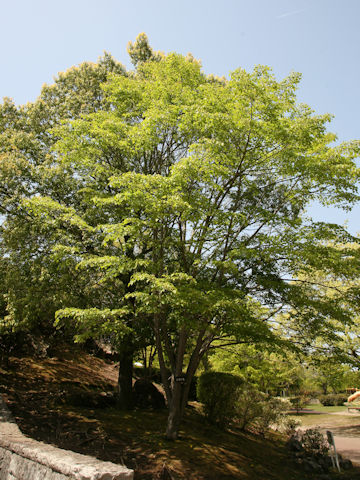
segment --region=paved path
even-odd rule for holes
[[[339,435],[334,435],[335,443],[337,451],[345,458],[350,459],[354,463],[360,465],[360,438],[337,436]]]
[[[341,455],[345,458],[349,459],[360,466],[360,416],[357,414],[346,412],[327,412],[326,415],[343,416],[354,417],[354,423],[350,425],[345,425],[343,426],[335,424],[333,426],[329,425],[329,420],[326,421],[326,427],[321,421],[321,417],[324,412],[310,411],[306,413],[312,413],[317,416],[318,422],[318,426],[324,431],[329,430],[333,432],[337,452],[342,454]]]
[[[354,416],[354,424],[350,425],[329,427],[329,430],[333,431],[336,447],[338,452],[342,454],[344,458],[348,458],[354,462],[360,465],[360,420],[358,416]],[[334,415],[338,415],[338,413],[334,413]]]

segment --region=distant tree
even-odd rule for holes
[[[305,314],[308,318],[315,317],[319,306],[326,305],[329,329],[321,331],[320,335],[307,337],[304,331],[293,331],[292,340],[302,345],[307,350],[309,362],[317,369],[321,369],[320,364],[330,372],[337,364],[341,370],[341,365],[349,365],[357,369],[359,368],[360,348],[360,333],[359,326],[360,306],[358,300],[360,292],[359,271],[359,248],[358,239],[353,239],[357,241],[347,243],[341,242],[322,245],[321,262],[316,266],[300,266],[296,276],[292,281],[299,283],[303,292],[309,299],[307,311],[299,312],[292,310],[281,316],[279,320],[283,329],[288,331],[291,337],[289,326],[296,322]],[[329,252],[326,247],[330,247]]]
[[[84,212],[84,179],[74,174],[58,162],[57,156],[52,147],[58,139],[54,129],[62,124],[95,112],[105,111],[110,108],[101,86],[111,74],[124,76],[128,75],[124,67],[106,52],[96,63],[85,62],[58,74],[53,85],[44,85],[36,102],[17,107],[10,99],[5,99],[0,108],[0,177],[2,187],[0,191],[0,211],[5,217],[0,229],[0,255],[4,274],[0,280],[2,306],[0,322],[2,335],[19,330],[36,332],[46,336],[53,332],[54,313],[61,307],[71,305],[80,308],[115,308],[119,291],[116,281],[110,286],[89,268],[77,269],[76,258],[63,258],[60,252],[54,252],[54,245],[60,241],[60,236],[43,222],[36,222],[28,210],[24,209],[24,200],[39,195],[49,195],[58,202]],[[76,341],[83,341],[90,337],[101,337],[110,343],[117,352],[120,360],[119,379],[119,401],[126,407],[132,407],[132,363],[134,351],[144,346],[145,335],[148,343],[154,342],[151,330],[138,326],[136,332],[123,336],[113,327],[111,331],[104,325],[93,326],[86,332],[73,330],[76,324],[67,326],[75,333]],[[105,183],[101,177],[96,186],[98,191],[108,188],[106,176]],[[139,49],[137,40],[134,49]],[[74,228],[73,235],[78,235]]]
[[[337,360],[333,358],[328,359],[322,356],[317,358],[312,358],[312,363],[315,364],[312,371],[313,378],[315,383],[321,390],[323,394],[327,395],[330,391],[330,388],[333,393],[339,393],[347,388],[352,386],[353,382],[351,366],[342,364]]]
[[[299,355],[290,350],[279,350],[275,353],[268,350],[269,345],[252,345],[238,344],[226,347],[215,349],[214,354],[210,356],[210,362],[213,369],[217,371],[231,373],[240,377],[248,384],[263,392],[278,396],[285,392],[287,394],[299,391],[304,382],[304,374]]]

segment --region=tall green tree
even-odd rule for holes
[[[23,200],[38,195],[47,195],[67,206],[71,206],[85,215],[86,205],[85,179],[58,162],[57,154],[51,149],[58,138],[54,128],[62,124],[94,112],[106,111],[110,106],[101,87],[110,73],[122,76],[128,75],[124,67],[106,53],[95,64],[87,62],[59,74],[53,85],[44,85],[36,102],[17,107],[7,98],[0,107],[0,120],[2,133],[0,137],[0,176],[3,187],[0,192],[2,213],[6,216],[1,228],[1,242],[0,247],[4,272],[0,286],[4,305],[2,319],[4,331],[10,327],[15,330],[34,330],[46,335],[51,331],[55,311],[63,306],[70,305],[97,309],[116,308],[119,291],[117,282],[113,281],[111,286],[90,268],[76,270],[77,258],[68,258],[63,261],[61,254],[51,255],[55,244],[66,239],[41,222],[35,222],[31,214],[23,208]],[[152,335],[148,328],[136,328],[137,334],[128,335],[120,341],[114,326],[111,332],[103,325],[91,328],[85,333],[79,329],[76,339],[81,340],[97,336],[106,336],[120,355],[119,388],[121,402],[126,406],[132,405],[131,395],[132,383],[132,359],[134,351],[144,345],[144,335]],[[96,244],[87,242],[73,224],[72,235],[82,243],[86,251],[96,251]],[[108,190],[107,183],[101,175],[96,178],[96,191]],[[134,55],[143,48],[142,36],[134,44]],[[111,148],[108,153],[110,162],[116,152]]]
[[[293,309],[300,313],[291,327],[310,335],[332,329],[334,314],[344,323],[351,319],[338,305],[309,298],[301,282],[292,282],[301,265],[315,266],[325,262],[328,269],[340,269],[345,260],[327,241],[352,238],[339,226],[313,222],[304,216],[305,209],[311,201],[348,207],[358,200],[357,187],[359,172],[354,161],[359,151],[358,141],[332,147],[335,136],[326,131],[329,115],[317,116],[307,105],[296,105],[296,90],[300,77],[295,73],[278,82],[267,67],[257,67],[251,74],[237,69],[227,81],[207,77],[194,59],[172,54],[138,64],[136,74],[127,77],[115,75],[103,86],[110,110],[93,113],[58,130],[57,157],[64,168],[82,182],[82,209],[48,197],[37,197],[27,204],[30,213],[63,233],[55,251],[76,260],[79,268],[93,269],[118,292],[116,305],[89,309],[67,308],[57,312],[57,320],[74,319],[85,333],[101,325],[123,336],[135,333],[137,325],[149,324],[154,334],[169,411],[166,437],[176,439],[187,400],[191,380],[201,359],[214,342],[234,338],[238,341],[278,342],[272,323],[276,313]]]
[[[12,100],[5,98],[0,107],[0,211],[2,220],[0,228],[1,282],[0,286],[3,306],[1,314],[3,329],[10,324],[12,329],[35,329],[43,334],[51,329],[55,311],[63,305],[70,303],[85,307],[86,288],[90,278],[80,278],[79,273],[75,271],[76,262],[59,264],[52,259],[51,254],[55,239],[52,230],[43,225],[36,223],[23,206],[23,200],[39,194],[47,194],[66,204],[80,206],[77,193],[80,187],[77,181],[66,173],[58,163],[55,155],[51,148],[57,139],[48,129],[67,121],[72,120],[86,114],[106,108],[103,92],[100,85],[105,82],[110,72],[125,76],[125,68],[108,54],[106,53],[95,63],[86,62],[58,75],[52,85],[44,85],[36,102],[16,106]]]

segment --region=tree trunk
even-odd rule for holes
[[[134,352],[132,344],[123,347],[121,347],[119,354],[120,366],[119,364],[118,387],[118,399],[119,407],[126,410],[134,408],[133,399],[132,387],[133,367],[133,356]]]
[[[178,437],[179,428],[183,413],[181,406],[183,402],[183,389],[182,384],[175,382],[173,389],[172,399],[169,408],[169,413],[167,423],[166,434],[166,438],[170,440],[176,440]]]
[[[191,383],[202,356],[199,352],[200,348],[196,348],[191,357],[185,377],[185,383],[176,381],[176,376],[172,375],[171,388],[171,399],[168,404],[169,412],[167,423],[166,436],[169,440],[175,440],[178,438],[178,434],[181,421],[185,413],[185,409],[187,404]]]
[[[180,410],[180,408],[175,408],[177,409],[170,409],[167,422],[166,437],[169,440],[176,440],[178,437],[179,428],[182,417]]]

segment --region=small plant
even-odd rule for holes
[[[264,403],[266,399],[266,395],[258,391],[251,387],[247,387],[240,392],[236,402],[236,418],[238,426],[241,430],[245,430],[251,425],[260,420],[263,415],[264,411]]]
[[[280,427],[284,423],[286,416],[286,412],[289,408],[289,404],[288,402],[278,398],[273,398],[249,386],[240,392],[236,405],[236,421],[241,430],[245,430],[250,427],[259,433],[263,434],[272,427]]]
[[[309,400],[309,399],[307,396],[303,395],[297,395],[299,396],[292,397],[290,400],[290,401],[292,405],[296,410],[296,413],[298,413],[308,404]]]
[[[289,437],[294,436],[297,430],[297,428],[301,426],[301,421],[287,416],[284,416],[279,429]]]
[[[318,428],[312,428],[314,429],[309,429],[304,432],[301,438],[301,442],[304,449],[307,454],[316,457],[327,455],[330,447],[328,442],[325,439],[323,435]]]
[[[262,409],[261,414],[255,422],[255,425],[260,433],[264,433],[272,427],[276,427],[280,426],[284,423],[289,406],[288,402],[277,398],[265,398],[261,403]]]
[[[285,414],[289,407],[289,402],[276,398],[272,398],[250,385],[245,384],[239,377],[227,373],[215,372],[205,372],[199,378],[197,386],[197,393],[199,401],[203,403],[203,408],[205,415],[209,421],[221,427],[225,427],[233,422],[242,430],[252,429],[259,433],[264,434],[269,428],[283,425],[286,420]]]

